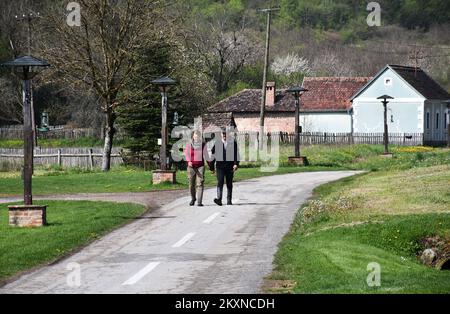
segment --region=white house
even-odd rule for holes
[[[449,118],[449,110],[446,103],[450,98],[450,94],[420,68],[392,65],[388,65],[351,98],[353,111],[353,133],[382,133],[384,121],[383,116],[384,109],[378,97],[386,94],[394,98],[388,105],[388,124],[390,133],[424,133],[424,144],[439,144],[447,141]]]

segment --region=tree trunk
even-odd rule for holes
[[[108,109],[105,114],[105,119],[106,117],[105,124],[104,147],[102,159],[102,171],[106,172],[111,169],[111,155],[113,143],[113,139],[115,134],[114,122],[115,124],[116,114],[110,109]]]

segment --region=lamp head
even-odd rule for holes
[[[384,95],[379,97],[376,99],[387,101],[387,100],[391,100],[394,99],[394,98],[388,95]]]
[[[157,79],[156,79],[151,82],[153,85],[158,86],[161,92],[163,93],[167,93],[170,89],[172,86],[176,85],[176,81],[172,79],[169,77],[161,77]]]
[[[288,89],[287,92],[297,97],[298,96],[302,95],[305,92],[309,91],[309,90],[303,87],[299,86],[295,86]]]
[[[42,69],[51,66],[48,62],[36,58],[31,56],[23,56],[11,61],[6,62],[1,65],[3,66],[7,66],[12,68],[15,75],[16,75],[23,80],[27,80],[31,79],[37,75]]]

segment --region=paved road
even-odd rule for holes
[[[0,289],[0,293],[239,293],[259,293],[264,277],[271,272],[273,257],[282,238],[287,232],[300,205],[309,198],[314,187],[324,183],[352,175],[357,172],[322,172],[292,174],[255,179],[235,184],[234,206],[217,207],[212,205],[214,189],[205,190],[205,208],[187,206],[189,199],[184,196],[162,207],[148,216],[111,233],[69,258],[26,275]],[[67,269],[75,263],[80,265],[80,287],[72,287],[66,282],[76,282],[76,268]]]

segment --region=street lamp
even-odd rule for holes
[[[388,150],[389,140],[388,126],[387,119],[387,104],[389,103],[388,99],[389,100],[395,99],[394,98],[388,95],[384,95],[379,97],[376,99],[382,100],[383,108],[384,106],[384,142],[385,150],[384,155],[389,155],[389,148]]]
[[[300,128],[299,124],[300,104],[300,98],[302,94],[306,92],[309,90],[302,87],[291,87],[291,88],[287,90],[287,92],[293,95],[295,99],[295,156],[289,158],[290,162],[293,162],[298,164],[307,165],[308,163],[307,159],[306,157],[302,157],[300,153]]]
[[[31,81],[42,69],[50,66],[50,64],[45,61],[29,56],[24,56],[2,64],[3,66],[12,67],[13,73],[23,81],[23,97],[24,143],[24,168],[23,172],[24,188],[24,203],[27,208],[33,205],[32,194],[32,184],[33,162],[33,134],[32,123],[31,100]],[[43,213],[43,224],[45,224],[45,213]],[[19,222],[16,224],[20,225],[22,223]]]
[[[170,176],[171,172],[167,168],[167,146],[168,138],[167,115],[167,95],[169,91],[172,86],[176,85],[176,81],[168,77],[161,77],[151,82],[154,85],[159,87],[161,93],[162,99],[162,127],[161,136],[162,136],[160,152],[160,169],[156,178],[154,176],[154,183],[160,183],[166,181],[174,181],[174,173],[172,178]]]

